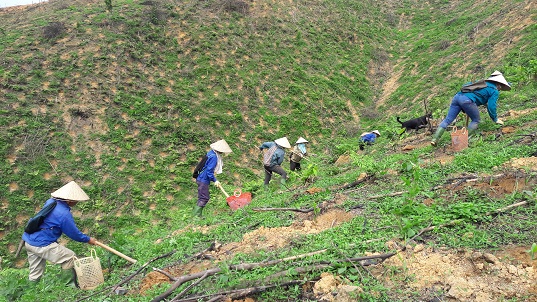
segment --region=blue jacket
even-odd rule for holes
[[[40,227],[43,229],[32,234],[23,233],[22,239],[29,244],[33,246],[40,247],[48,246],[50,244],[56,242],[63,233],[70,238],[76,241],[87,243],[90,239],[90,237],[80,231],[75,224],[70,208],[65,201],[57,199],[51,198],[45,202],[45,206],[51,203],[55,200],[57,201],[57,205],[52,211],[44,220]]]
[[[368,143],[374,143],[376,138],[377,137],[375,133],[368,133],[360,137],[361,141]]]
[[[199,175],[196,180],[207,184],[210,184],[211,181],[216,182],[217,180],[214,171],[216,167],[217,163],[217,156],[215,151],[214,150],[210,150],[207,154],[207,160],[204,167],[202,171]]]
[[[462,93],[464,92],[458,92],[466,96],[471,100],[477,105],[487,105],[487,111],[491,119],[495,122],[497,121],[497,101],[499,97],[499,92],[497,89],[495,84],[487,81],[487,87],[471,92]]]
[[[277,148],[273,155],[271,159],[270,166],[271,167],[275,166],[276,165],[281,165],[284,159],[285,153],[284,149],[280,146],[278,145],[274,142],[265,142],[258,148],[261,150],[265,149],[269,149],[274,145],[278,146],[277,147]]]

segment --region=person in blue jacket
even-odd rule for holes
[[[57,203],[53,210],[47,215],[40,226],[40,230],[32,234],[24,233],[22,238],[25,242],[25,248],[28,254],[29,272],[29,279],[32,284],[36,284],[41,278],[45,271],[46,263],[48,261],[54,264],[60,264],[62,268],[60,279],[68,285],[76,288],[76,275],[74,268],[75,253],[64,246],[57,243],[58,238],[63,234],[76,241],[95,245],[96,241],[95,239],[81,232],[77,227],[71,213],[71,208],[81,201],[85,201],[90,200],[88,196],[73,180],[51,194],[51,198],[45,202],[45,206],[55,202]]]
[[[287,178],[287,173],[281,166],[285,156],[284,148],[291,148],[291,145],[286,137],[282,137],[272,142],[264,142],[259,148],[259,150],[267,150],[264,154],[263,158],[263,162],[265,174],[264,183],[264,187],[267,188],[272,177],[272,173],[275,172],[281,176],[280,183],[285,186]]]
[[[226,141],[222,139],[210,145],[211,150],[206,153],[207,159],[203,168],[196,179],[196,182],[198,186],[198,198],[194,213],[195,216],[201,217],[203,209],[207,204],[210,198],[209,186],[211,181],[218,187],[220,186],[220,182],[217,180],[216,175],[222,173],[223,162],[222,155],[226,153],[231,153],[232,151]]]
[[[431,145],[436,146],[438,141],[441,137],[449,125],[454,121],[458,114],[462,111],[468,115],[471,120],[470,124],[468,126],[468,136],[474,134],[478,127],[480,120],[480,115],[478,106],[487,106],[487,110],[490,118],[497,124],[503,125],[503,121],[497,117],[496,108],[500,90],[507,91],[511,90],[511,86],[506,80],[501,72],[495,71],[490,77],[485,80],[487,87],[470,92],[465,92],[459,91],[453,98],[446,117],[439,125],[435,133],[431,142]]]
[[[365,145],[372,145],[375,141],[377,137],[380,137],[380,133],[378,130],[374,130],[371,132],[365,132],[361,134],[360,139],[359,148],[360,150],[364,150]]]

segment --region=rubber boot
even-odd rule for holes
[[[433,136],[433,140],[431,141],[431,145],[436,147],[437,143],[446,130],[447,129],[441,128],[443,127],[438,127],[434,135]]]
[[[193,213],[195,215],[193,216],[202,217],[202,213],[203,207],[200,207],[196,205]]]

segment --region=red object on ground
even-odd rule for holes
[[[243,207],[247,205],[251,202],[251,193],[247,192],[243,193],[240,189],[236,189],[233,195],[226,198],[226,200],[231,209],[236,210]]]

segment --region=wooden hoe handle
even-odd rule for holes
[[[230,196],[229,195],[223,188],[221,184],[218,186],[223,193],[226,197],[226,198]]]
[[[135,262],[136,264],[137,260],[131,258],[116,250],[98,241],[95,241],[95,245],[97,245],[117,255],[134,264]]]

